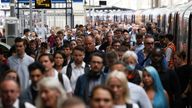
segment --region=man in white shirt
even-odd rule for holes
[[[29,42],[32,38],[30,35],[30,30],[28,29],[24,29],[22,39],[25,39]]]
[[[72,30],[70,29],[68,29],[66,35],[64,37],[64,41],[69,41],[70,43],[71,40],[75,40],[75,36],[72,34]]]
[[[84,64],[86,63],[84,62],[83,61],[85,55],[85,51],[83,47],[79,46],[78,46],[74,48],[72,53],[73,59],[74,61],[66,66],[64,67],[63,72],[64,73],[67,75],[70,81],[72,88],[73,92],[75,89],[76,83],[79,76],[83,74],[85,73],[83,72],[88,72],[89,70],[89,69],[88,65]]]
[[[18,36],[15,40],[16,51],[16,55],[14,55],[8,58],[8,63],[11,69],[17,70],[16,71],[18,74],[20,80],[21,90],[22,90],[26,89],[29,85],[29,77],[28,66],[35,61],[34,60],[34,59],[26,54],[25,51],[26,45],[24,41],[25,41],[25,40],[19,37]]]
[[[43,42],[46,40],[47,31],[45,27],[44,26],[40,24],[38,29],[38,33],[37,31],[39,37],[41,37]]]
[[[22,102],[22,101],[18,99],[20,95],[20,90],[19,86],[17,82],[11,79],[6,79],[2,81],[0,85],[1,95],[0,94],[1,98],[1,105],[0,107],[3,108],[36,108],[33,105],[27,102]]]
[[[59,76],[59,72],[55,71],[57,70],[53,68],[54,64],[54,60],[52,55],[50,54],[45,54],[47,53],[40,55],[39,59],[38,60],[45,68],[45,75],[43,76],[47,77],[45,76],[53,77],[57,79],[63,84],[64,88],[69,95],[71,95],[72,91],[72,90],[69,79],[68,78],[65,74],[61,74],[62,76],[62,81],[60,81]]]

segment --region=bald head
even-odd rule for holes
[[[19,85],[13,80],[8,79],[10,80],[5,80],[1,82],[0,86],[1,94],[1,99],[2,103],[5,108],[8,107],[12,106],[15,102],[19,96],[20,94],[20,92]]]
[[[95,49],[95,40],[92,36],[89,36],[85,37],[85,43],[84,41],[86,51],[89,52],[93,52]]]
[[[76,97],[72,97],[70,98],[69,98],[62,103],[62,108],[86,108],[86,107],[83,101],[80,99]]]

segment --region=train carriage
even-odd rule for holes
[[[171,7],[154,8],[154,9],[139,10],[133,13],[132,17],[132,21],[133,23],[138,22],[142,22],[146,24],[148,22],[156,22],[158,27],[161,29],[161,32],[169,33],[173,34],[174,38],[174,42],[176,45],[177,51],[183,51],[183,50],[187,52],[187,63],[190,64],[192,60],[192,19],[192,2],[188,2],[188,3],[178,5]]]

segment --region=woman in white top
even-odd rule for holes
[[[129,96],[129,92],[127,83],[127,79],[124,73],[120,71],[114,71],[110,73],[106,81],[106,85],[111,88],[114,93],[115,97],[114,95],[114,108],[139,108],[137,104],[133,103],[131,103]]]

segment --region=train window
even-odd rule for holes
[[[149,21],[152,22],[153,22],[153,15],[149,15]]]
[[[168,33],[172,33],[172,20],[171,22],[172,18],[172,14],[169,14],[168,25]]]
[[[142,22],[145,23],[145,15],[142,15]]]
[[[132,15],[131,22],[134,23],[135,23],[135,15]]]
[[[175,13],[174,17],[173,21],[174,19],[173,24],[173,29],[174,43],[177,45],[178,44],[177,41],[179,37],[178,33],[179,21],[179,17],[178,13]],[[184,41],[185,41],[185,40],[184,39]],[[178,49],[178,46],[177,47]]]

